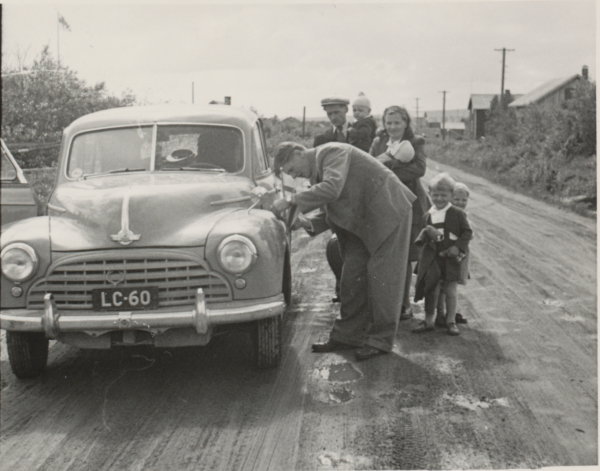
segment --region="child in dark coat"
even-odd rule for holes
[[[453,192],[452,201],[453,206],[457,207],[466,212],[466,208],[470,194],[468,187],[463,183],[458,182],[454,188]],[[435,321],[435,326],[447,327],[446,320],[446,299],[444,286],[442,286],[439,297],[437,307],[437,311]],[[461,265],[461,276],[458,284],[466,285],[469,276],[468,266],[469,258],[466,253],[464,259]],[[467,319],[462,314],[457,311],[456,314],[456,324],[467,323]]]
[[[415,244],[422,247],[415,290],[415,302],[425,297],[425,319],[412,329],[412,333],[420,333],[434,330],[434,322],[435,312],[442,283],[445,290],[447,310],[446,314],[448,334],[453,335],[460,335],[456,322],[457,285],[461,279],[462,265],[468,252],[468,244],[472,237],[472,231],[464,211],[452,205],[451,201],[456,182],[446,173],[442,173],[433,178],[429,185],[429,191],[433,205],[424,216],[425,228],[416,239]]]
[[[356,120],[352,125],[348,133],[348,143],[365,151],[369,152],[372,143],[376,135],[377,125],[376,121],[371,115],[371,107],[370,102],[366,96],[361,92],[358,96],[352,103],[353,115]]]

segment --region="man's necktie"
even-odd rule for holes
[[[343,126],[339,126],[337,127],[336,128],[336,138],[338,142],[346,142],[346,138],[345,138],[343,130]]]

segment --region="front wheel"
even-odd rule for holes
[[[13,373],[19,378],[30,378],[40,376],[43,372],[47,363],[49,344],[48,340],[43,333],[38,333],[6,331],[6,340],[9,359]]]
[[[282,314],[274,317],[259,320],[254,322],[252,333],[253,352],[255,361],[255,366],[259,369],[265,369],[277,367],[280,363],[282,355]]]

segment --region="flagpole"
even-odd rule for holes
[[[59,15],[58,10],[57,13],[57,64],[60,69],[60,61],[59,42],[59,33],[60,27],[58,15]]]

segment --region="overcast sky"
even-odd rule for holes
[[[477,1],[391,2],[330,2],[259,4],[251,1],[234,4],[193,3],[174,5],[122,3],[118,5],[97,4],[27,5],[11,2],[3,4],[2,31],[3,62],[14,64],[17,52],[29,62],[48,44],[54,57],[59,43],[60,61],[90,85],[103,81],[111,92],[118,96],[129,87],[139,99],[152,103],[192,103],[192,82],[196,105],[231,95],[233,105],[252,107],[266,117],[302,116],[304,106],[308,117],[324,116],[319,99],[332,95],[353,99],[361,90],[370,98],[374,114],[380,114],[387,105],[405,105],[414,117],[418,98],[419,112],[442,109],[442,90],[446,90],[446,109],[466,109],[471,93],[500,93],[502,54],[495,49],[515,49],[506,53],[505,88],[514,93],[525,93],[548,80],[580,73],[583,65],[588,65],[592,79],[596,80],[596,5],[594,0],[544,1]],[[66,21],[71,29],[57,28],[57,11]]]

